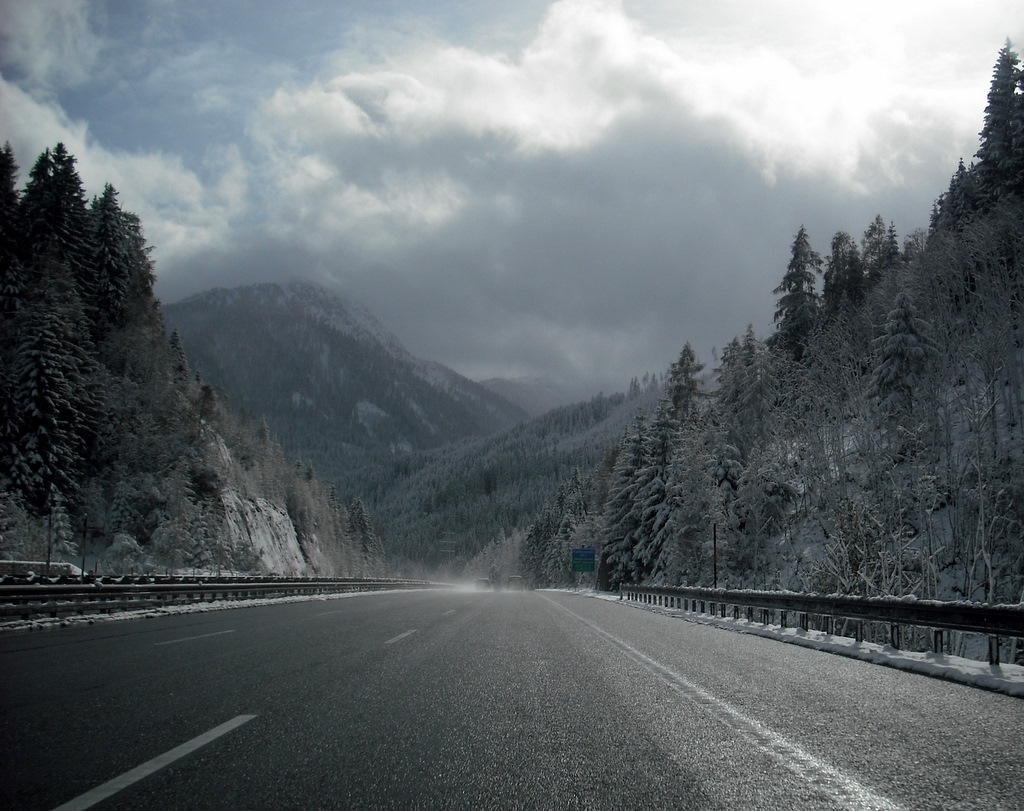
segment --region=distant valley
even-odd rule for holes
[[[289,453],[312,463],[330,477],[349,467],[354,459],[377,452],[400,453],[439,447],[465,438],[484,436],[530,418],[527,412],[499,394],[439,364],[414,357],[362,305],[341,299],[313,284],[293,283],[210,290],[163,308],[168,330],[177,330],[191,367],[228,396],[233,405],[258,417],[262,415]]]
[[[416,358],[363,307],[310,284],[294,283],[211,290],[163,308],[168,330],[177,330],[191,368],[228,397],[232,406],[264,420],[288,454],[312,465],[319,475],[337,484],[343,500],[358,497],[366,502],[393,561],[456,568],[493,540],[526,528],[559,483],[577,472],[585,476],[619,438],[637,410],[652,411],[658,394],[653,380],[650,388],[553,408],[565,399],[554,385],[536,380],[472,382],[439,364]]]

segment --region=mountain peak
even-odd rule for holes
[[[288,452],[314,461],[321,470],[334,464],[342,448],[372,450],[425,449],[472,436],[483,436],[528,418],[525,412],[507,400],[440,364],[415,358],[364,306],[310,283],[294,282],[207,291],[163,308],[168,327],[177,329],[190,363],[246,411],[263,415]]]

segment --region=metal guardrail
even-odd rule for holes
[[[889,643],[896,648],[900,647],[902,626],[913,626],[931,629],[933,651],[943,652],[945,633],[949,631],[987,635],[989,639],[989,664],[999,665],[999,637],[1024,637],[1024,605],[993,605],[963,602],[940,602],[913,598],[836,596],[779,592],[628,585],[622,585],[619,590],[623,599],[649,604],[726,617],[730,610],[735,620],[744,612],[747,619],[754,622],[755,612],[760,612],[759,620],[764,624],[775,624],[775,612],[779,612],[779,624],[786,628],[790,614],[795,614],[800,628],[808,631],[811,617],[815,617],[826,632],[833,633],[836,619],[852,620],[855,640],[863,642],[863,622],[873,622],[889,625]]]
[[[324,579],[244,578],[205,578],[188,581],[172,578],[161,578],[148,582],[125,578],[95,580],[91,582],[40,582],[0,584],[0,619],[19,617],[26,620],[35,617],[57,617],[70,614],[103,613],[188,603],[369,591],[422,588],[445,588],[446,584],[404,580],[342,578]]]

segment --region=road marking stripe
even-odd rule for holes
[[[385,645],[389,645],[399,641],[416,633],[416,629],[411,629],[388,640],[384,642]]]
[[[448,616],[457,612],[453,609],[443,613],[442,616]]]
[[[597,635],[624,653],[631,659],[642,666],[687,700],[700,707],[755,745],[805,781],[829,795],[844,808],[860,810],[899,811],[902,806],[875,792],[812,754],[737,708],[639,651],[624,641],[605,631],[595,624],[546,596],[541,595],[554,605],[588,627]]]
[[[154,646],[161,646],[175,644],[182,642],[216,636],[234,632],[234,629],[215,632],[205,634],[172,640],[154,643]]]
[[[256,715],[240,715],[200,735],[185,743],[81,795],[58,807],[53,811],[83,811],[161,769],[253,719]]]

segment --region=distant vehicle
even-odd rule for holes
[[[476,581],[476,586],[477,590],[490,590],[492,587],[491,581],[487,578],[478,578]]]
[[[509,590],[525,590],[525,583],[523,577],[516,575],[508,577],[506,581],[506,588]]]

